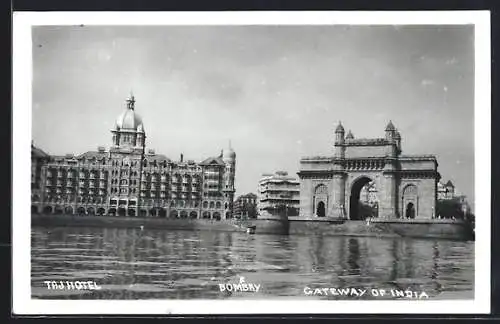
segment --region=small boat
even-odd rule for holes
[[[246,232],[249,234],[255,234],[256,226],[254,225],[252,226],[248,226]]]

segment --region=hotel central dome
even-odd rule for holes
[[[127,108],[124,112],[120,114],[116,120],[115,128],[121,130],[131,130],[136,131],[143,132],[144,130],[142,119],[139,114],[135,113],[135,100],[132,95],[131,98],[127,100]]]

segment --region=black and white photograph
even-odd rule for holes
[[[389,14],[381,12],[209,13],[46,13],[14,15],[14,264],[14,296],[19,295],[18,308],[30,313],[268,313],[489,312],[490,154],[489,12],[400,12]]]

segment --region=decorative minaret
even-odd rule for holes
[[[385,131],[386,137],[387,140],[392,141],[394,138],[395,140],[396,130],[396,129],[391,120],[390,120],[386,127]]]
[[[224,186],[223,190],[224,194],[224,201],[226,206],[224,218],[232,218],[233,214],[233,204],[235,189],[234,185],[235,179],[235,170],[236,154],[231,147],[231,143],[230,141],[228,149],[223,151],[223,161],[225,165],[224,176]]]
[[[344,146],[345,140],[345,131],[340,121],[335,131],[335,156],[338,158],[344,158],[344,154],[345,150]]]
[[[401,135],[399,131],[396,131],[395,137],[397,149],[397,155],[401,154],[402,150],[401,143]]]
[[[346,217],[345,216],[345,187],[346,175],[344,167],[345,159],[345,131],[340,121],[335,130],[335,158],[333,164],[333,203],[329,207],[328,217],[342,218]]]
[[[380,211],[382,217],[389,218],[394,218],[398,216],[397,210],[397,176],[396,178],[397,170],[397,164],[398,146],[397,131],[391,120],[390,120],[385,129],[385,135],[387,143],[387,156],[385,165],[383,171],[384,178],[383,179],[384,183],[385,197],[381,202]]]

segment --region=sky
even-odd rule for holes
[[[301,156],[333,155],[334,130],[339,121],[357,137],[372,138],[383,137],[386,124],[391,120],[401,134],[403,154],[436,154],[439,164],[438,169],[444,181],[451,180],[459,192],[467,196],[474,207],[474,26],[359,26],[347,25],[315,26],[39,26],[33,28],[33,99],[32,136],[35,144],[50,154],[81,153],[111,144],[111,130],[117,117],[126,107],[126,100],[132,90],[136,100],[136,111],[143,119],[147,137],[147,147],[176,161],[182,152],[185,158],[200,161],[210,156],[216,156],[230,144],[236,153],[236,195],[257,191],[257,184],[262,174],[282,170],[296,176]]]

